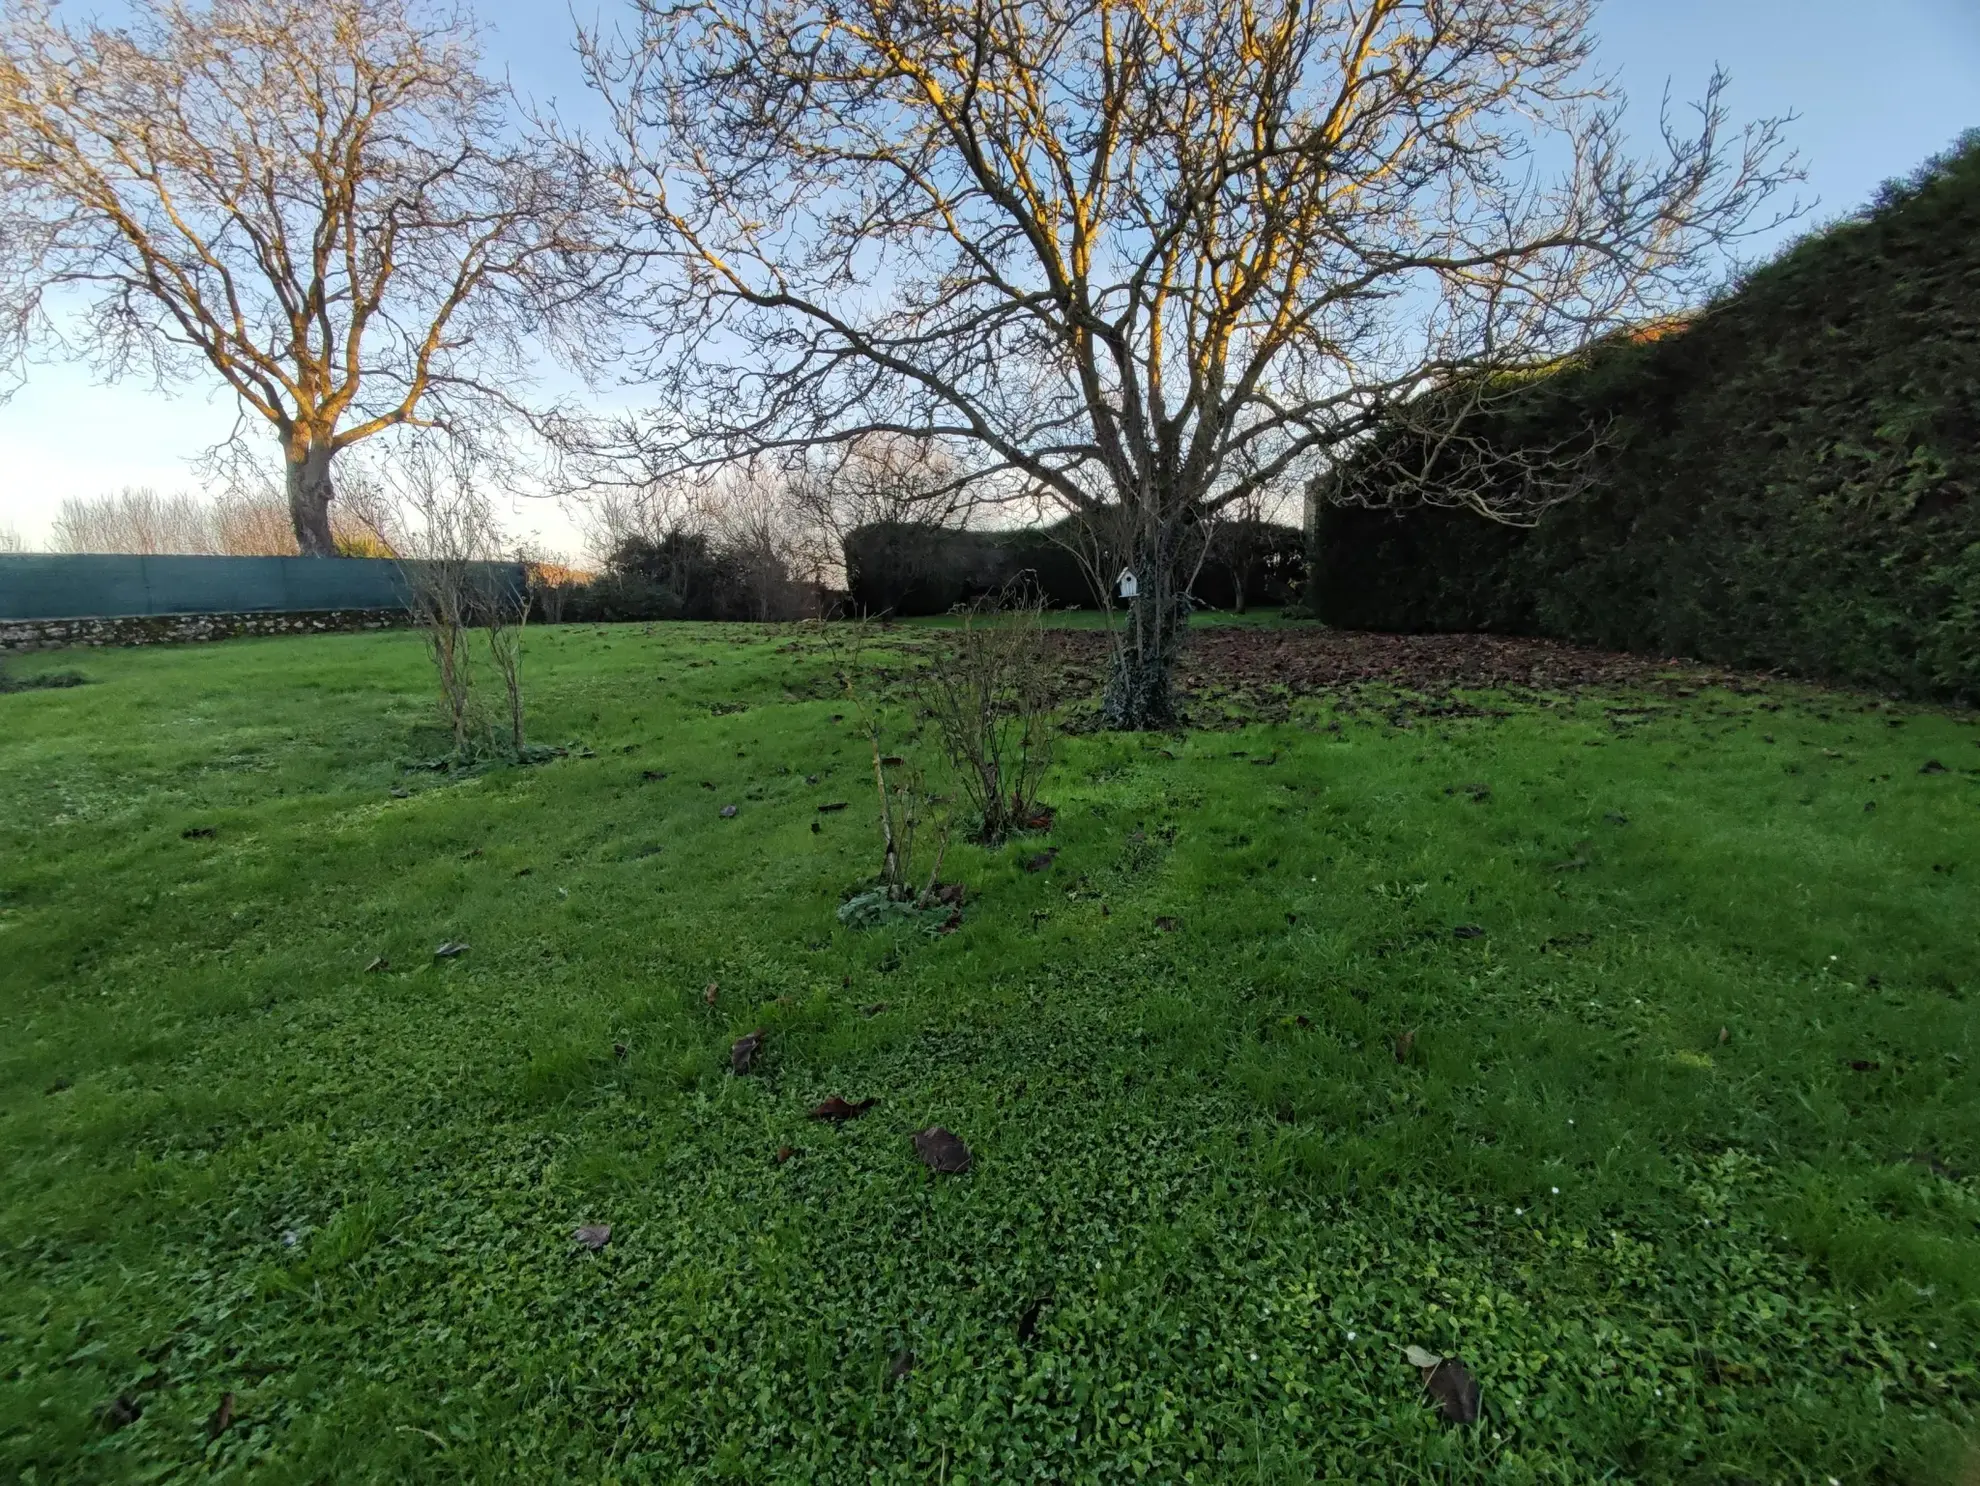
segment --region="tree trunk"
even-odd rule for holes
[[[331,472],[332,447],[326,442],[309,441],[288,447],[285,453],[287,495],[295,534],[302,556],[333,557],[338,555],[330,526],[329,507],[334,494]]]
[[[1122,731],[1168,730],[1181,722],[1172,687],[1173,667],[1183,641],[1189,612],[1185,576],[1177,571],[1173,534],[1166,540],[1136,540],[1133,559],[1138,592],[1128,605],[1127,623],[1117,636],[1114,663],[1103,700],[1102,721],[1107,728]]]

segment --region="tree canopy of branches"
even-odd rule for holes
[[[968,480],[1053,500],[1090,521],[1094,562],[1126,561],[1140,580],[1118,643],[1106,712],[1117,726],[1164,725],[1174,716],[1168,678],[1187,612],[1186,583],[1218,512],[1257,489],[1313,475],[1396,404],[1445,379],[1557,356],[1618,323],[1695,295],[1717,254],[1790,170],[1771,122],[1733,131],[1715,77],[1688,133],[1666,118],[1660,150],[1640,160],[1624,147],[1621,95],[1595,71],[1589,0],[844,0],[635,0],[639,24],[624,40],[587,39],[587,66],[617,119],[610,170],[652,227],[643,368],[667,413],[618,434],[648,464],[673,466],[896,435],[954,449]]]
[[[590,183],[583,171],[517,123],[505,91],[481,72],[478,37],[464,12],[424,0],[136,0],[128,26],[64,25],[44,0],[12,0],[0,30],[0,353],[14,358],[45,345],[82,351],[105,374],[149,373],[164,382],[199,366],[233,390],[246,426],[263,419],[279,441],[295,538],[305,555],[331,555],[332,462],[339,452],[389,429],[439,425],[458,437],[487,426],[491,410],[513,418],[535,347],[586,345],[598,263]]]

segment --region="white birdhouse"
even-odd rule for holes
[[[1124,568],[1117,580],[1117,589],[1119,597],[1123,599],[1134,599],[1137,595],[1137,581],[1132,571]]]

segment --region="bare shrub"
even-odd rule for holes
[[[1050,721],[1050,658],[1045,627],[1046,598],[1036,584],[1022,578],[958,611],[960,627],[949,637],[919,685],[922,699],[937,724],[945,751],[964,792],[981,819],[980,840],[994,845],[1040,816],[1039,789],[1052,760],[1054,737]]]
[[[934,905],[949,838],[950,819],[941,802],[928,792],[922,772],[901,755],[889,752],[875,679],[867,660],[872,634],[869,621],[856,620],[826,626],[825,635],[837,679],[869,747],[876,795],[881,852],[878,894],[885,902],[928,907]],[[931,830],[934,837],[934,862],[925,884],[916,889],[916,856]]]
[[[392,490],[413,523],[407,553],[400,565],[407,584],[409,613],[424,637],[438,677],[443,720],[450,730],[457,761],[475,756],[485,729],[476,689],[470,632],[486,607],[478,567],[492,556],[492,522],[487,502],[476,488],[467,465],[429,448],[415,446],[392,468]]]

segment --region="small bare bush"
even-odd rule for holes
[[[963,789],[980,818],[980,840],[993,845],[1040,817],[1039,789],[1052,760],[1054,736],[1050,720],[1050,658],[1045,627],[1045,596],[1035,583],[1022,579],[957,611],[960,623],[920,682],[921,699],[937,724],[945,751]]]
[[[949,837],[949,817],[941,802],[927,790],[922,773],[900,755],[889,752],[879,700],[867,660],[870,626],[863,619],[826,626],[827,645],[832,655],[835,674],[869,746],[877,803],[881,853],[879,885],[872,895],[886,903],[934,906]],[[935,859],[925,883],[917,889],[916,854],[933,834]]]

